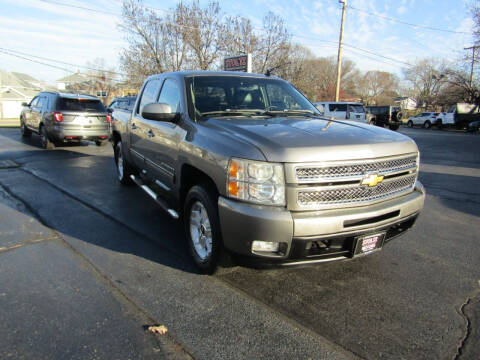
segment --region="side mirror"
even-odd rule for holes
[[[178,117],[179,113],[173,113],[170,106],[168,104],[160,103],[151,103],[144,106],[142,110],[141,114],[143,118],[151,120],[160,121],[172,122]]]
[[[106,109],[108,113],[113,113],[113,109],[109,107],[106,108],[108,109]]]
[[[29,104],[25,102],[23,102],[22,105],[24,107],[29,107]]]

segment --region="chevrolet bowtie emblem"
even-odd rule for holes
[[[380,176],[376,174],[369,174],[371,175],[366,175],[362,180],[361,185],[368,185],[369,187],[373,187],[382,182],[384,178],[384,176]]]

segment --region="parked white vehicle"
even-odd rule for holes
[[[314,104],[323,116],[332,117],[336,119],[349,120],[366,123],[366,113],[362,103],[350,102],[315,102]]]
[[[412,127],[416,125],[422,126],[427,129],[431,128],[431,126],[436,124],[437,117],[440,113],[430,112],[422,112],[408,119],[407,124],[408,127]]]
[[[441,119],[440,125],[452,125],[456,123],[457,114],[474,114],[479,112],[478,106],[473,104],[461,103],[456,103],[458,104],[451,105],[449,109],[445,112],[439,113],[436,120],[440,121]]]

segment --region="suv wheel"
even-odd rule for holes
[[[431,127],[431,123],[428,119],[426,122],[425,120],[424,127],[426,129],[430,129]]]
[[[191,254],[196,266],[203,272],[211,275],[216,269],[222,244],[216,197],[214,191],[210,190],[208,186],[200,185],[196,185],[191,188],[188,193],[184,205],[184,222],[185,230]]]
[[[122,146],[122,143],[119,141],[115,146],[114,151],[114,155],[117,171],[117,177],[121,184],[128,185],[132,184],[132,179],[129,177],[134,174],[133,169],[124,157]]]
[[[54,144],[48,137],[47,131],[45,126],[43,124],[40,128],[40,135],[42,148],[46,149],[47,150],[51,150],[55,148],[55,146]]]
[[[407,123],[407,125],[409,128],[413,128],[413,123],[410,119]]]
[[[30,137],[31,135],[31,130],[27,128],[24,122],[24,120],[22,117],[20,127],[21,133],[23,137]]]

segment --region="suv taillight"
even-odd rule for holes
[[[63,120],[63,114],[60,112],[53,112],[53,118],[54,118],[56,122],[62,122]]]
[[[108,114],[106,116],[106,121],[107,123],[111,123],[111,116],[112,115]]]

